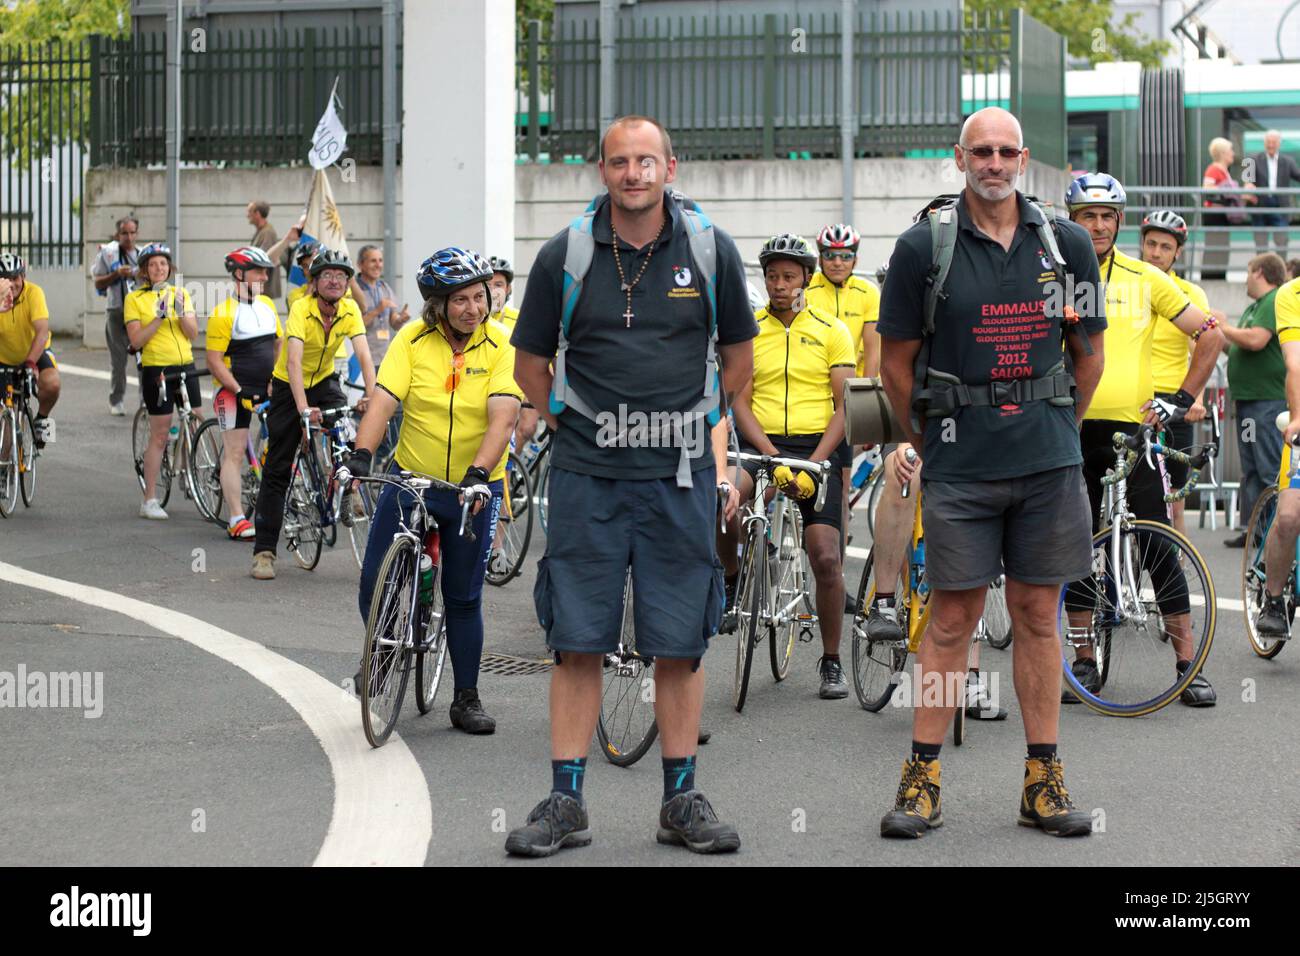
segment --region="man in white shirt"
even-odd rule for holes
[[[1281,132],[1269,129],[1265,135],[1265,149],[1248,160],[1242,176],[1247,188],[1270,190],[1300,185],[1300,167],[1294,159],[1281,151]],[[1259,196],[1257,209],[1252,216],[1256,230],[1255,241],[1258,255],[1275,250],[1285,260],[1287,255],[1290,197],[1266,194]],[[1269,249],[1268,238],[1271,227],[1276,249]]]

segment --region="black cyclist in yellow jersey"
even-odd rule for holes
[[[346,463],[354,475],[368,475],[376,447],[400,401],[404,411],[393,467],[432,476],[461,486],[460,494],[432,488],[423,497],[430,514],[441,528],[441,586],[445,604],[448,642],[455,679],[455,696],[450,713],[452,725],[471,734],[493,734],[496,722],[484,711],[476,688],[484,633],[481,602],[487,556],[499,510],[508,444],[523,396],[514,379],[514,351],[504,326],[489,319],[491,266],[482,255],[451,246],[424,261],[416,279],[425,302],[420,321],[409,322],[396,336],[382,364],[374,403],[360,425],[354,456]],[[361,574],[359,607],[363,621],[368,619],[379,566],[398,526],[400,496],[394,486],[385,486],[376,505]],[[473,501],[473,542],[456,534],[464,502]]]
[[[845,602],[841,550],[842,472],[838,453],[844,439],[843,384],[854,372],[856,356],[847,327],[838,319],[806,307],[803,294],[817,261],[816,253],[802,237],[784,234],[767,241],[760,255],[769,302],[756,316],[760,333],[754,341],[754,378],[735,399],[734,415],[743,451],[833,462],[822,511],[813,510],[812,484],[806,474],[792,475],[780,468],[774,476],[784,491],[798,502],[804,525],[804,544],[816,582],[817,607],[823,647],[820,696],[826,699],[846,698],[848,690],[838,656]],[[740,526],[733,518],[718,547],[730,591],[734,594]],[[740,500],[747,501],[755,494],[754,468],[749,466],[740,474]]]
[[[344,294],[356,270],[346,254],[323,248],[313,259],[310,271],[314,292],[296,300],[284,328],[284,341],[271,377],[271,403],[267,413],[268,444],[256,509],[253,577],[262,581],[274,578],[275,551],[283,521],[284,496],[289,482],[294,458],[303,436],[304,420],[319,423],[321,410],[347,405],[335,372],[334,357],[345,338],[350,340],[360,364],[365,385],[365,397],[355,404],[363,412],[374,391],[375,377],[359,305]]]
[[[46,441],[53,441],[53,421],[48,417],[59,397],[61,384],[56,361],[50,347],[49,314],[44,293],[41,287],[26,278],[26,262],[14,253],[0,253],[0,366],[28,366],[37,376],[38,409],[34,424],[36,447],[43,447]]]
[[[1144,422],[1164,427],[1182,420],[1211,374],[1224,340],[1215,320],[1190,302],[1172,278],[1159,268],[1120,252],[1115,245],[1126,202],[1123,186],[1111,176],[1099,173],[1083,175],[1073,182],[1066,196],[1071,218],[1090,233],[1105,287],[1107,327],[1104,336],[1105,369],[1082,422],[1080,436],[1084,476],[1091,504],[1094,534],[1098,529],[1103,488],[1100,480],[1116,459],[1111,437],[1117,432],[1135,434]],[[1183,574],[1175,562],[1157,561],[1148,568],[1159,594],[1170,596],[1160,602],[1164,622],[1180,673],[1190,664],[1192,644],[1188,631],[1187,585],[1176,580]],[[1186,374],[1172,399],[1156,398],[1152,362],[1154,336],[1159,323],[1171,323],[1196,341]],[[1162,474],[1152,470],[1142,458],[1127,478],[1127,500],[1136,517],[1171,524]],[[1101,680],[1091,647],[1078,648],[1072,670],[1082,685],[1093,694],[1100,690]],[[1179,698],[1188,706],[1213,706],[1215,692],[1202,674],[1197,676]],[[1072,584],[1065,600],[1072,626],[1088,627],[1087,601]],[[1077,699],[1067,688],[1061,700],[1069,703]]]

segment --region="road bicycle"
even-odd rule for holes
[[[335,475],[344,488],[351,481],[370,485],[376,493],[383,484],[398,488],[398,529],[379,564],[362,652],[360,696],[363,730],[369,744],[377,749],[387,741],[397,721],[411,670],[415,671],[415,700],[421,715],[430,712],[444,667],[447,643],[445,609],[440,587],[441,555],[441,530],[426,509],[423,493],[431,488],[460,493],[461,487],[432,477],[404,471],[389,475],[354,478],[344,467]],[[473,498],[467,498],[462,508],[458,534],[473,541],[475,537],[470,525]]]
[[[182,493],[194,503],[204,520],[221,523],[218,513],[221,502],[219,472],[223,449],[219,433],[210,430],[199,440],[204,421],[190,404],[187,381],[210,375],[207,369],[192,371],[183,369],[169,373],[140,366],[137,354],[139,376],[158,375],[162,381],[159,391],[168,390],[175,396],[173,421],[163,452],[154,492],[163,508],[169,501],[174,477],[180,477]],[[141,492],[145,491],[144,457],[150,441],[150,413],[143,403],[143,398],[133,420],[132,433],[134,466]]]
[[[1260,657],[1270,659],[1277,657],[1288,639],[1259,634],[1256,621],[1262,611],[1266,594],[1266,550],[1268,535],[1272,532],[1280,496],[1279,486],[1275,483],[1261,494],[1254,507],[1246,528],[1246,543],[1243,556],[1242,577],[1243,611],[1245,616],[1247,637],[1253,652]],[[1288,625],[1294,624],[1297,596],[1300,592],[1300,538],[1297,538],[1292,564],[1284,579],[1283,596]],[[1300,488],[1300,456],[1294,446],[1288,452],[1283,479],[1285,489]],[[1278,418],[1278,426],[1284,429],[1289,422],[1289,414],[1283,412]]]
[[[772,471],[781,466],[810,473],[817,485],[815,510],[822,510],[832,463],[729,451],[729,462],[757,464],[753,498],[742,508],[741,519],[743,541],[734,609],[728,609],[728,622],[737,632],[736,668],[733,689],[733,704],[737,712],[742,711],[748,694],[753,657],[758,644],[767,639],[772,676],[779,682],[787,676],[796,639],[809,642],[818,623],[807,584],[811,574],[803,545],[802,522],[798,504],[773,486]],[[774,493],[770,506],[765,503],[770,488]]]
[[[37,482],[37,464],[41,451],[36,444],[35,414],[32,405],[36,397],[37,382],[35,372],[24,366],[0,366],[0,377],[4,382],[3,406],[0,410],[0,516],[7,517],[15,511],[20,496],[25,507],[30,507],[34,501]]]
[[[355,411],[347,407],[321,410],[319,426],[310,422],[310,410],[301,414],[302,439],[293,464],[288,491],[285,498],[283,530],[287,549],[303,569],[312,570],[317,566],[323,545],[335,546],[340,523],[348,530],[351,549],[358,568],[362,567],[373,509],[369,495],[347,493],[347,486],[338,480],[338,471],[351,452],[356,438]]]
[[[599,745],[607,760],[620,767],[631,766],[647,753],[657,736],[658,730],[654,709],[654,688],[653,659],[642,657],[636,647],[633,588],[630,568],[625,578],[619,645],[613,653],[604,656],[602,667],[602,699],[597,731]]]
[[[485,579],[490,585],[503,586],[519,574],[522,569],[531,538],[534,512],[538,509],[532,507],[533,491],[528,468],[515,451],[510,451],[507,458],[503,495],[493,546],[489,558]]]
[[[1166,447],[1153,438],[1153,426],[1145,425],[1133,436],[1118,432],[1113,437],[1117,464],[1102,478],[1104,493],[1100,511],[1100,530],[1093,536],[1091,576],[1063,587],[1058,613],[1063,644],[1062,664],[1066,686],[1090,708],[1106,715],[1128,717],[1150,714],[1175,700],[1198,674],[1207,657],[1214,637],[1217,611],[1215,591],[1208,567],[1193,544],[1170,526],[1157,521],[1139,520],[1128,510],[1127,479],[1142,452],[1154,469],[1153,455],[1188,465],[1188,479],[1181,488],[1163,494],[1166,503],[1186,498],[1196,486],[1201,468],[1218,450],[1212,441],[1193,454]],[[1088,651],[1095,660],[1102,683],[1096,694],[1085,689],[1072,671],[1069,649]],[[1179,673],[1169,643],[1190,666]]]

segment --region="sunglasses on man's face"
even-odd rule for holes
[[[1022,155],[1023,149],[1009,146],[998,147],[984,146],[980,146],[971,148],[961,147],[968,154],[982,160],[990,159],[996,152],[1003,160],[1012,160],[1017,159]]]
[[[851,261],[856,258],[857,253],[849,250],[823,250],[821,253],[822,258],[829,260],[834,260]]]

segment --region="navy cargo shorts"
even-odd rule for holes
[[[557,652],[602,654],[616,651],[622,631],[624,589],[631,568],[636,649],[642,656],[699,660],[721,622],[724,600],[723,569],[715,554],[718,502],[712,468],[694,472],[694,488],[678,488],[674,478],[639,480],[601,478],[552,467],[549,480],[547,548],[539,564],[534,590],[535,608],[549,648]]]

